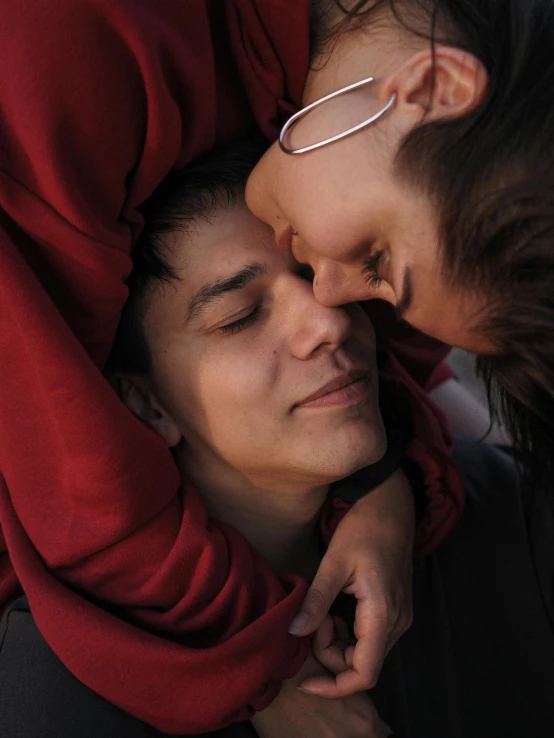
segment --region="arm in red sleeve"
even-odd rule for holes
[[[305,659],[306,643],[287,635],[286,628],[301,601],[306,587],[297,578],[277,578],[234,530],[210,523],[193,489],[182,488],[167,449],[124,408],[100,373],[127,293],[122,283],[130,268],[129,250],[141,222],[136,210],[171,168],[184,166],[190,159],[246,131],[252,122],[224,36],[220,16],[208,18],[210,3],[199,0],[6,0],[0,8],[0,38],[3,62],[0,68],[0,257],[0,520],[6,550],[0,558],[0,598],[12,597],[18,581],[28,596],[38,626],[58,656],[81,681],[122,708],[167,732],[201,732],[241,718],[265,706]],[[299,3],[281,21],[294,26],[293,11],[307,30],[306,3]]]

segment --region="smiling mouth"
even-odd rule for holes
[[[303,401],[295,405],[293,409],[319,408],[340,406],[344,407],[359,404],[367,398],[371,389],[371,376],[368,371],[362,374],[358,372],[357,374],[351,374],[333,381]]]

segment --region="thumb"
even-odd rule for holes
[[[302,636],[310,635],[318,629],[325,619],[331,606],[346,582],[336,572],[325,566],[324,558],[312,584],[308,590],[298,613],[290,624],[288,631],[291,635]]]

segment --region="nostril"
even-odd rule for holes
[[[311,266],[307,264],[303,264],[299,270],[299,274],[301,278],[315,285],[315,275],[313,270]]]

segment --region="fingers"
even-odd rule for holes
[[[349,650],[350,636],[347,626],[341,618],[332,618],[327,616],[322,624],[316,632],[312,641],[312,650],[315,656],[327,670],[335,674],[342,672],[351,667],[346,658]]]
[[[364,690],[358,686],[360,682],[359,674],[353,670],[349,669],[338,674],[334,677],[312,677],[303,681],[299,686],[300,689],[311,694],[329,699],[336,699],[348,696]]]
[[[323,631],[317,634],[314,641],[317,645],[315,654],[327,669],[335,674],[335,677],[315,677],[305,680],[300,686],[303,690],[319,696],[334,699],[347,696],[358,692],[373,688],[377,682],[384,660],[392,647],[407,628],[409,624],[405,617],[399,617],[392,631],[385,617],[371,617],[367,620],[361,619],[359,626],[360,636],[355,645],[350,645],[348,639],[333,637],[331,633],[331,620],[325,621]],[[355,622],[358,624],[358,614]]]
[[[345,651],[344,658],[347,666],[350,670],[353,666],[353,659],[355,647],[354,645],[349,645]]]
[[[324,651],[332,645],[337,639],[336,627],[334,620],[331,616],[327,615],[324,620],[315,633],[312,642],[312,649],[315,653]]]
[[[332,639],[329,622],[327,620],[313,642],[317,644],[316,656],[328,670],[334,673],[336,677],[313,677],[304,681],[299,687],[303,690],[319,696],[334,699],[346,696],[375,687],[386,652],[388,641],[387,634],[382,631],[384,623],[376,621],[373,628],[366,630],[365,636],[359,639],[354,646]]]
[[[398,625],[403,620],[395,609],[393,616],[382,601],[380,607],[370,599],[358,602],[356,613],[355,631],[358,637],[355,646],[350,645],[348,639],[340,641],[332,636],[330,622],[326,621],[321,632],[317,634],[315,641],[319,650],[316,655],[329,670],[336,674],[335,678],[320,677],[307,680],[302,683],[300,688],[323,697],[337,698],[349,695],[359,691],[370,689],[375,686],[385,657],[405,628]]]
[[[365,676],[360,674],[353,667],[339,673],[334,677],[314,677],[304,680],[298,687],[308,693],[329,699],[337,699],[365,691],[375,685],[372,679],[370,686],[366,686],[368,682]]]
[[[332,616],[334,626],[335,636],[337,640],[349,644],[352,642],[352,639],[350,631],[345,621],[340,617],[336,616]]]
[[[348,588],[358,599],[354,629],[358,640],[353,647],[347,627],[339,618],[332,620],[326,612],[342,585],[342,579],[333,575],[330,567],[322,567],[307,596],[301,612],[306,608],[311,614],[311,625],[303,627],[302,634],[307,636],[319,620],[312,644],[314,654],[328,671],[336,675],[334,679],[321,677],[310,679],[302,683],[302,688],[324,697],[335,698],[349,695],[359,691],[370,689],[376,684],[385,658],[398,639],[410,625],[412,612],[410,577],[406,575],[404,587],[399,587],[394,594],[386,593],[368,576],[356,578]]]
[[[288,631],[291,635],[304,636],[312,634],[320,627],[328,613],[331,606],[339,593],[347,584],[346,577],[328,565],[326,555],[323,559],[312,584],[309,589],[298,613],[290,624]]]

